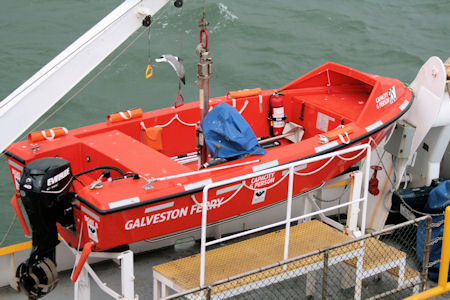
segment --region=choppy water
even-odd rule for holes
[[[321,0],[250,1],[206,0],[206,15],[209,22],[209,44],[214,62],[214,77],[211,82],[211,96],[223,95],[230,90],[246,88],[277,88],[327,61],[335,61],[363,71],[398,78],[408,83],[412,81],[421,65],[431,56],[438,56],[444,60],[450,56],[449,20],[450,0],[349,0],[345,1]],[[79,36],[122,2],[117,0],[2,0],[0,6],[0,99],[4,98]],[[107,70],[39,129],[60,126],[73,128],[104,120],[106,114],[136,106],[149,110],[172,105],[177,93],[177,77],[168,64],[154,65],[154,77],[144,80],[148,49],[148,40],[145,34]],[[187,85],[182,89],[186,101],[197,100],[198,91],[194,84],[198,59],[194,50],[199,41],[198,21],[202,13],[203,0],[186,0],[182,11],[172,6],[151,28],[150,55],[153,59],[164,53],[180,54],[180,32],[182,32],[182,55],[186,71]],[[5,235],[14,212],[9,204],[13,191],[8,169],[3,157],[0,166],[0,239]],[[5,244],[25,240],[17,221]],[[0,128],[0,134],[9,128]]]

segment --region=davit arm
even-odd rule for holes
[[[0,153],[16,139],[57,102],[131,35],[142,26],[143,19],[148,15],[152,16],[166,4],[169,0],[126,0],[119,6],[88,31],[79,38],[8,96],[0,102],[0,128],[9,128],[3,131],[0,141]]]

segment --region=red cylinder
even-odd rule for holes
[[[270,103],[272,111],[272,122],[273,134],[274,136],[281,135],[285,126],[284,103],[283,99],[278,94],[274,94],[270,99]]]

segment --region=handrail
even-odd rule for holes
[[[225,180],[208,184],[203,188],[202,207],[201,247],[200,266],[200,286],[203,287],[205,283],[205,261],[206,247],[218,243],[234,238],[243,236],[285,224],[286,228],[284,256],[284,260],[288,259],[289,237],[289,230],[291,222],[329,211],[338,207],[347,206],[363,202],[361,230],[363,236],[365,232],[368,191],[368,182],[370,166],[371,147],[370,144],[363,144],[318,156],[263,170],[256,172]],[[249,230],[226,237],[206,242],[207,206],[208,192],[210,189],[255,177],[269,173],[284,170],[289,169],[289,177],[287,205],[286,219],[282,221],[254,229]],[[364,173],[364,178],[363,197],[343,204],[304,215],[293,218],[291,216],[293,180],[294,168],[298,166],[351,152],[358,151],[358,150],[367,151],[365,168]]]

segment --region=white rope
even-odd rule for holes
[[[313,171],[306,173],[302,173],[294,172],[295,175],[303,176],[307,176],[318,172],[320,171],[328,165],[334,158],[334,155],[333,157],[329,157],[331,158],[323,165],[317,169]]]
[[[243,106],[239,112],[241,115],[243,112],[246,108],[249,102],[248,100],[245,100],[245,102]]]
[[[221,206],[227,203],[228,202],[237,195],[237,193],[241,190],[244,185],[245,187],[245,181],[242,181],[242,183],[236,191],[230,196],[225,200],[220,202],[219,206]],[[198,206],[199,206],[203,205],[197,201],[194,194],[193,195],[192,193],[191,198]],[[208,208],[208,210],[210,206],[211,207],[214,205],[209,205]]]
[[[345,140],[344,136],[341,134],[338,135],[339,139],[343,142],[341,143],[348,144],[350,143],[350,139],[348,133],[345,131],[344,133],[347,138],[347,140]]]
[[[178,114],[175,114],[173,118],[169,121],[166,123],[162,125],[156,125],[153,127],[165,127],[171,124],[174,120],[178,120],[181,124],[188,126],[195,126],[198,124],[196,123],[188,123],[183,121],[179,118]]]
[[[53,140],[55,136],[55,133],[53,129],[50,129],[49,132],[50,132],[50,136],[47,136],[46,134],[46,130],[42,130],[41,133],[44,138],[48,140]]]

